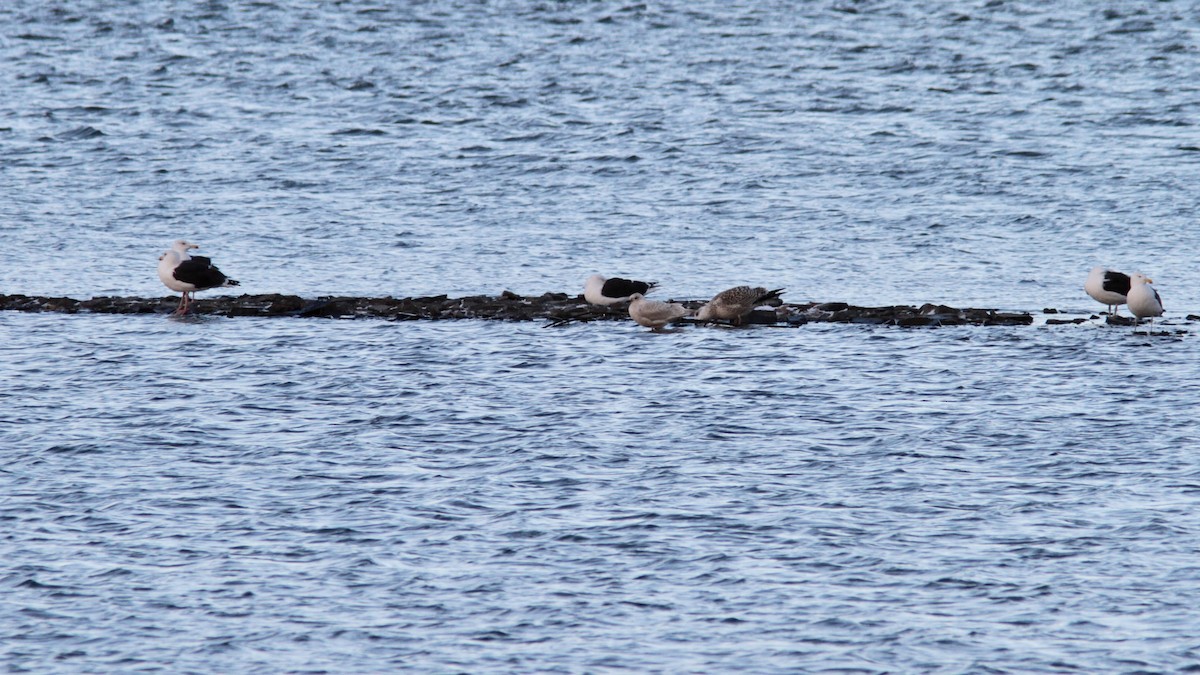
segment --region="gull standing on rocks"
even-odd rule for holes
[[[1131,289],[1130,277],[1126,274],[1098,266],[1091,270],[1084,286],[1084,290],[1095,300],[1107,306],[1110,314],[1115,316],[1119,310],[1119,305],[1126,304],[1127,295]]]
[[[1152,286],[1153,281],[1142,274],[1136,273],[1130,277],[1131,286],[1127,296],[1127,305],[1136,318],[1135,325],[1143,318],[1150,318],[1150,332],[1153,332],[1153,317],[1162,316],[1164,308],[1159,294]]]
[[[743,319],[758,305],[778,299],[784,289],[767,290],[763,287],[738,286],[718,293],[713,299],[701,307],[697,315],[698,320],[708,320],[719,319],[731,321],[735,325],[740,325]]]
[[[630,317],[637,323],[657,331],[668,324],[690,315],[694,312],[681,304],[651,300],[646,300],[641,293],[632,294],[629,310]]]
[[[170,289],[182,293],[181,302],[175,312],[176,316],[186,314],[190,308],[192,300],[190,296],[196,291],[219,287],[240,285],[238,281],[229,278],[212,264],[210,258],[202,256],[191,256],[187,251],[197,249],[200,245],[180,239],[174,242],[171,250],[166,251],[159,257],[158,274],[162,282]]]
[[[607,306],[631,300],[634,294],[647,294],[657,283],[639,281],[621,278],[607,279],[599,274],[592,274],[585,282],[584,299],[591,304]]]

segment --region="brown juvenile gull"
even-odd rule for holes
[[[744,318],[758,305],[777,299],[784,289],[767,290],[763,287],[736,286],[719,293],[710,301],[700,308],[696,318],[700,320],[709,320],[718,319],[731,321],[735,325],[740,325]]]
[[[653,282],[646,282],[620,278],[607,279],[599,274],[594,274],[586,280],[584,295],[585,300],[591,304],[607,306],[631,300],[634,294],[646,294],[657,285]]]
[[[1153,332],[1153,317],[1162,316],[1164,309],[1159,293],[1150,285],[1154,282],[1143,274],[1135,273],[1130,277],[1131,285],[1127,298],[1127,305],[1136,318],[1135,325],[1143,318],[1150,318],[1150,331]]]
[[[636,293],[631,296],[629,312],[634,321],[640,325],[645,326],[657,331],[668,324],[690,315],[694,312],[681,304],[651,300],[645,299],[641,293]]]
[[[1130,290],[1130,277],[1126,274],[1098,266],[1092,269],[1084,285],[1084,289],[1089,296],[1108,307],[1110,315],[1116,315],[1120,305],[1126,303],[1126,297]]]
[[[165,252],[159,257],[158,272],[159,277],[168,288],[182,293],[181,301],[175,313],[179,315],[186,314],[191,304],[191,294],[197,291],[226,286],[238,286],[239,282],[229,278],[212,264],[210,258],[202,256],[191,256],[187,251],[199,248],[199,245],[181,239],[174,242],[172,249]]]

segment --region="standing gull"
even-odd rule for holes
[[[621,278],[607,279],[599,274],[594,274],[586,279],[584,297],[587,302],[597,305],[611,305],[632,300],[632,296],[636,294],[645,294],[657,285],[653,282],[645,282]]]
[[[1153,332],[1153,317],[1162,316],[1164,309],[1159,293],[1150,285],[1154,282],[1143,274],[1135,273],[1130,278],[1131,286],[1127,296],[1127,305],[1136,318],[1135,325],[1143,318],[1150,318],[1150,331]]]
[[[690,309],[681,304],[651,300],[646,300],[641,293],[635,293],[631,298],[629,313],[632,319],[640,325],[645,326],[657,331],[669,324],[693,313]]]
[[[181,301],[175,313],[179,315],[186,314],[191,307],[191,294],[197,291],[226,286],[238,286],[239,282],[229,278],[213,265],[208,257],[189,255],[188,250],[198,249],[199,245],[183,240],[175,240],[171,249],[165,252],[159,257],[158,274],[163,283],[170,289],[182,293]]]
[[[1129,276],[1123,273],[1097,266],[1091,270],[1084,286],[1085,291],[1094,299],[1108,307],[1110,315],[1116,315],[1120,305],[1125,304],[1131,285]]]
[[[740,325],[744,318],[758,305],[778,299],[784,289],[767,290],[763,287],[738,286],[718,293],[713,299],[701,307],[697,315],[698,320],[708,320],[719,319],[731,321],[735,325]]]

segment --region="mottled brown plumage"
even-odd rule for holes
[[[701,308],[697,314],[697,318],[701,320],[726,320],[738,324],[758,305],[777,299],[784,289],[767,290],[763,287],[739,286],[720,292]]]

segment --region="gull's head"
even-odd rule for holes
[[[640,293],[635,293],[629,296],[629,303],[632,303],[644,299],[644,295]]]
[[[172,249],[181,253],[185,253],[189,250],[199,249],[200,245],[181,239],[174,241]]]
[[[1130,275],[1131,282],[1139,283],[1144,284],[1150,284],[1154,283],[1152,279],[1148,278],[1146,275],[1139,273],[1134,274]]]

